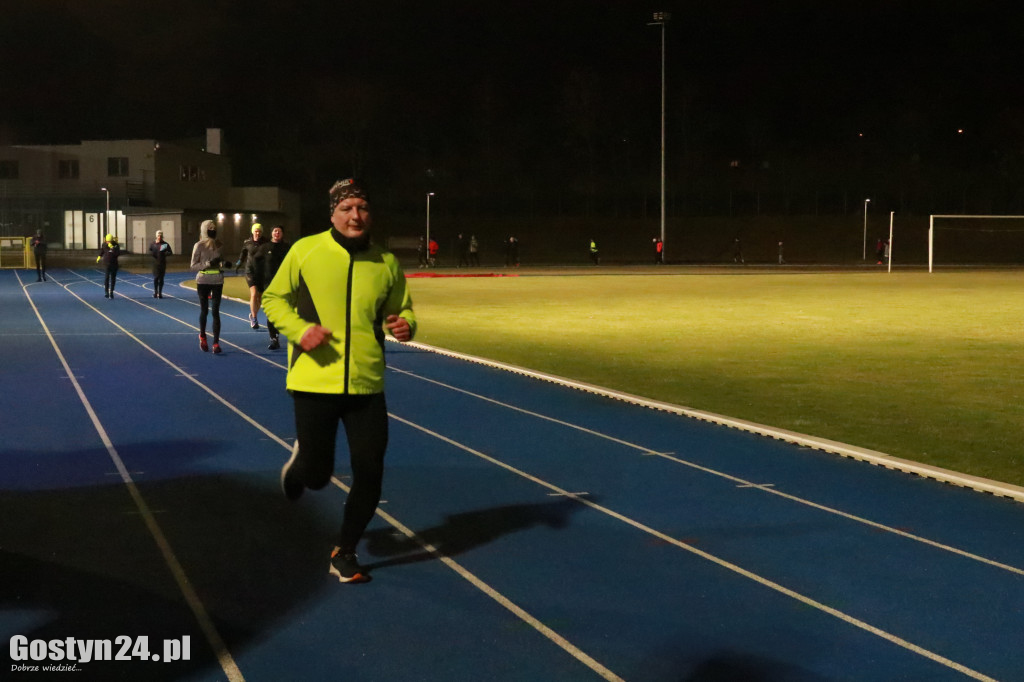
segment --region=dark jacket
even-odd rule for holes
[[[261,249],[270,242],[262,238],[258,241],[250,238],[243,243],[240,255],[236,263],[236,269],[244,265],[246,277],[257,277],[262,274],[263,266],[261,256]]]
[[[100,249],[97,262],[102,261],[106,268],[116,270],[119,266],[119,258],[122,252],[119,244],[116,242],[105,242]]]
[[[166,241],[156,242],[154,241],[149,248],[151,255],[154,259],[154,268],[162,269],[166,267],[166,261],[168,256],[172,255],[172,250],[170,246]]]
[[[279,242],[269,242],[263,245],[258,256],[262,260],[264,268],[264,281],[267,285],[273,279],[291,246],[288,242],[282,240]]]
[[[36,235],[31,238],[30,243],[34,253],[37,257],[46,255],[47,249],[47,244],[44,237],[40,235]]]

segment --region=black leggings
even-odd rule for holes
[[[296,474],[306,487],[316,490],[327,485],[334,470],[337,430],[339,420],[344,424],[349,450],[352,479],[337,544],[347,551],[353,551],[374,514],[381,497],[385,453],[388,440],[388,415],[384,394],[358,395],[320,394],[292,391],[299,451],[293,466]]]
[[[212,285],[210,284],[197,284],[197,290],[201,306],[199,321],[200,334],[206,334],[207,317],[211,307],[209,304],[212,300],[212,330],[215,344],[219,342],[219,337],[221,326],[219,311],[223,288],[223,284]]]
[[[153,273],[154,279],[154,293],[161,294],[163,288],[166,269],[166,265],[154,267]]]
[[[105,270],[105,277],[104,282],[105,292],[113,295],[116,283],[118,268],[116,267],[107,267]]]

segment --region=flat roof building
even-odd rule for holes
[[[76,144],[0,146],[0,236],[28,236],[41,229],[51,247],[77,250],[98,248],[105,233],[114,233],[129,252],[144,253],[160,229],[177,254],[186,253],[199,237],[199,224],[209,218],[219,224],[219,237],[229,252],[238,250],[255,221],[267,226],[280,224],[293,234],[300,234],[300,195],[275,187],[234,187],[230,157],[224,154],[221,129],[208,129],[205,136],[187,140],[88,140]]]

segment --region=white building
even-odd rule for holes
[[[268,227],[279,223],[292,234],[299,234],[300,195],[274,187],[233,187],[231,159],[222,153],[221,130],[208,128],[205,138],[179,141],[141,140],[86,141],[68,145],[24,145],[0,147],[0,236],[30,236],[40,228],[53,248],[97,250],[105,233],[114,233],[129,252],[145,252],[159,229],[177,254],[188,253],[199,236],[199,224],[209,218],[219,223],[219,236],[229,252],[237,251],[256,221]]]

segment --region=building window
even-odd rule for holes
[[[58,163],[58,175],[59,179],[79,179],[79,160],[60,160]]]
[[[0,160],[0,179],[18,179],[19,175],[19,165],[17,160]]]
[[[129,176],[129,159],[126,157],[108,157],[108,177],[125,177]]]
[[[197,166],[185,165],[179,165],[179,179],[184,182],[196,182],[201,180],[205,180],[205,172]]]

